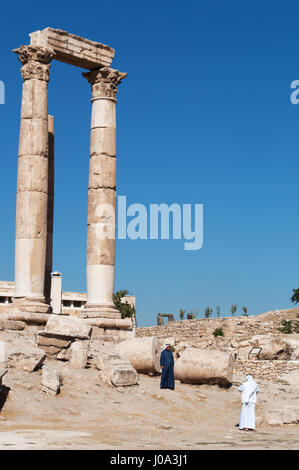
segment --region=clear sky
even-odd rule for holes
[[[178,317],[179,308],[199,310],[202,315],[205,307],[220,305],[223,313],[229,312],[231,305],[246,306],[251,315],[272,309],[289,308],[292,289],[299,286],[298,213],[299,128],[299,107],[290,103],[290,83],[299,78],[299,6],[297,1],[258,0],[136,1],[53,1],[49,2],[7,2],[1,5],[0,76],[6,87],[6,104],[0,106],[0,147],[1,161],[0,184],[0,280],[14,280],[14,233],[18,143],[22,81],[19,61],[11,49],[29,43],[29,32],[51,26],[112,46],[116,51],[113,67],[129,74],[119,87],[117,111],[117,195],[126,195],[128,204],[138,202],[147,206],[151,203],[204,204],[204,245],[200,251],[184,251],[182,240],[118,240],[116,254],[116,289],[127,289],[137,297],[138,325],[155,325],[157,312],[172,312]],[[51,65],[49,91],[49,113],[55,116],[56,172],[54,236],[54,269],[63,272],[63,290],[85,291],[86,237],[90,114],[90,85],[80,76],[83,70],[53,61]]]

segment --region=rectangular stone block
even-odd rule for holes
[[[26,80],[23,84],[22,97],[21,118],[27,119],[36,118],[40,118],[47,119],[48,113],[48,82],[41,80]]]
[[[116,156],[116,131],[115,127],[99,127],[91,129],[90,140],[90,154],[91,156],[95,155],[104,154],[111,156]]]
[[[46,193],[26,191],[24,192],[18,192],[17,197],[17,203],[16,234],[16,238],[35,239],[40,239],[45,240],[47,232],[47,206],[48,202]]]
[[[70,347],[70,358],[69,362],[72,367],[77,368],[85,368],[87,363],[89,350],[89,341],[87,340],[78,340],[74,342],[73,342]]]
[[[29,35],[31,40],[31,45],[47,47],[52,48],[55,54],[54,58],[57,60],[87,69],[92,69],[111,65],[115,52],[112,48],[106,45],[96,42],[74,35],[62,30],[50,28],[48,27],[43,30],[34,32]]]
[[[91,335],[92,330],[91,326],[87,325],[84,320],[73,317],[64,317],[60,315],[51,314],[45,328],[45,333],[50,333],[57,336],[62,335],[60,336],[82,339],[89,339]]]
[[[50,395],[57,395],[60,391],[61,384],[63,379],[61,374],[54,369],[46,365],[44,365],[42,369],[42,371],[41,390]]]
[[[105,155],[99,155],[90,157],[89,176],[89,188],[94,189],[105,188],[116,189],[116,158]]]
[[[21,119],[21,123],[19,145],[19,156],[24,155],[39,155],[48,156],[48,120],[40,118],[33,118],[31,119]]]
[[[60,334],[59,336],[50,334],[45,332],[39,332],[37,336],[37,342],[41,347],[44,346],[53,346],[59,348],[65,348],[69,347],[71,343],[70,339],[66,337],[64,340]]]
[[[114,224],[115,222],[116,193],[115,189],[108,188],[104,188],[94,189],[90,188],[88,192],[88,224],[100,223],[105,223]]]
[[[48,156],[25,156],[20,156],[18,160],[18,172],[17,191],[32,191],[48,193]]]
[[[98,128],[106,128],[104,127],[112,128],[116,128],[116,111],[115,102],[110,99],[104,99],[95,99],[92,104],[91,128],[91,129]]]
[[[87,227],[87,264],[90,265],[102,264],[105,265],[114,265],[115,259],[115,239],[111,238],[103,238],[103,224],[94,224]],[[110,228],[106,225],[108,234],[110,230],[111,236],[115,231],[115,225],[111,225]]]

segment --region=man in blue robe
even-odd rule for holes
[[[161,389],[169,389],[174,390],[174,360],[170,344],[166,344],[164,349],[161,354],[160,359],[160,363],[162,371],[160,386]]]

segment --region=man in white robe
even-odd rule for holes
[[[259,391],[258,387],[252,376],[249,374],[245,376],[247,380],[239,387],[239,391],[242,392],[242,408],[240,416],[239,425],[239,429],[247,431],[250,430],[255,430],[255,412],[256,396]]]

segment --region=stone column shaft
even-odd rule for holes
[[[115,308],[113,300],[115,265],[115,238],[116,184],[116,100],[117,86],[126,75],[116,70],[106,67],[83,74],[92,86],[92,110],[91,125],[88,203],[87,248],[87,301],[84,314],[91,317],[99,317],[120,318],[120,314]]]
[[[52,51],[46,48],[27,46],[23,46],[13,51],[19,54],[19,58],[23,65],[21,69],[23,82],[19,151],[16,219],[15,272],[15,302],[21,311],[38,312],[43,313],[49,311],[49,306],[45,302],[44,291],[47,241],[48,186],[48,92],[49,64],[53,56]]]

